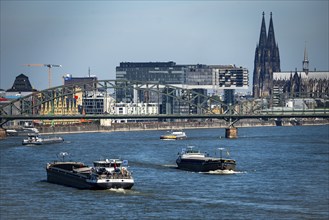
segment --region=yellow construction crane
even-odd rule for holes
[[[40,67],[45,66],[43,67],[48,67],[48,79],[49,89],[51,86],[51,68],[54,67],[62,67],[62,65],[50,64],[24,64],[24,66],[33,67],[31,66],[36,66]]]

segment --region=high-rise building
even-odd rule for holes
[[[184,77],[184,73],[185,65],[176,65],[175,62],[170,61],[168,62],[120,62],[120,66],[116,67],[116,79],[118,80],[122,79],[123,80],[132,80],[146,82],[144,81],[151,82],[163,83],[174,84],[179,84],[183,83]]]
[[[271,94],[273,83],[273,72],[280,72],[280,62],[279,49],[277,44],[275,40],[275,36],[272,17],[272,12],[270,15],[270,20],[268,32],[266,34],[265,15],[264,11],[263,13],[259,42],[256,47],[255,54],[254,64],[253,81],[253,94],[254,98],[262,98],[270,96]]]
[[[120,65],[116,67],[116,80],[123,80],[145,82],[151,82],[163,84],[180,84],[184,83],[185,77],[184,78],[185,70],[185,65],[176,65],[176,63],[172,61],[168,62],[121,62]],[[134,97],[132,89],[126,88],[118,88],[116,91],[116,98],[117,102],[133,102],[134,98],[140,101],[156,102],[157,101],[152,94],[138,94],[138,98]]]

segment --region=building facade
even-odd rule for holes
[[[167,62],[120,62],[120,66],[116,67],[116,80],[130,80],[143,81],[163,83],[172,84],[179,84],[184,83],[184,79],[185,67],[184,65],[176,65],[176,63],[172,61]]]
[[[273,106],[282,106],[288,99],[293,98],[306,98],[319,99],[323,98],[328,97],[329,91],[329,71],[309,71],[309,62],[306,47],[304,51],[303,69],[302,71],[294,70],[296,71],[274,72],[273,77]]]
[[[146,63],[134,62],[120,63],[120,66],[116,67],[116,80],[122,80],[146,82],[151,82],[174,85],[186,89],[198,89],[196,90],[204,89],[206,95],[208,90],[223,90],[227,89],[231,90],[238,89],[247,89],[249,81],[248,70],[242,67],[237,67],[234,65],[216,65],[194,64],[183,64],[177,65],[174,61],[168,62],[150,62]],[[134,97],[133,91],[129,91],[126,89],[118,89],[116,93],[117,102],[129,102],[134,101],[133,95]],[[153,94],[148,94],[148,102],[154,102],[158,101],[151,98]],[[145,101],[145,97],[139,96],[139,101]]]
[[[64,78],[64,86],[80,86],[83,84],[87,87],[83,89],[86,91],[94,91],[96,86],[97,78],[96,76],[80,77],[74,77],[70,74],[68,74],[62,78]]]
[[[212,89],[212,87],[217,87],[223,89],[225,88],[230,89],[247,89],[249,80],[248,71],[246,68],[241,67],[237,67],[234,65],[216,65],[194,64],[183,64],[177,65],[174,61],[168,62],[121,62],[120,66],[116,67],[116,80],[127,80],[145,82],[153,82],[162,84],[185,85],[191,88],[203,88]]]
[[[123,80],[145,82],[151,82],[163,84],[180,84],[185,83],[185,65],[176,65],[176,63],[172,61],[167,62],[121,62],[119,66],[116,67],[116,80]],[[117,102],[132,102],[137,99],[140,101],[154,102],[159,101],[154,98],[157,95],[151,94],[134,94],[139,96],[134,98],[133,89],[121,88],[116,89],[116,98]]]
[[[281,72],[280,66],[280,62],[279,49],[277,44],[275,40],[275,36],[272,16],[272,12],[270,15],[270,21],[269,26],[268,33],[266,32],[265,17],[264,19],[265,13],[263,12],[259,42],[256,47],[255,54],[254,64],[253,79],[253,94],[254,98],[265,98],[271,96],[272,89],[273,85],[273,72]]]

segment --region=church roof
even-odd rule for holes
[[[35,91],[32,87],[30,82],[28,78],[28,77],[23,74],[19,74],[21,75],[17,76],[11,89],[8,89],[7,92],[30,92]]]
[[[329,80],[329,71],[309,71],[307,75],[305,71],[289,71],[285,72],[274,72],[273,75],[273,80],[291,80],[289,79],[295,75],[296,72],[302,79],[318,79],[316,80],[324,79]]]

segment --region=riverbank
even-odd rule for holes
[[[41,134],[50,134],[54,133],[58,134],[75,133],[83,133],[106,132],[129,131],[158,130],[164,130],[187,129],[217,128],[227,128],[228,124],[222,120],[214,120],[212,121],[206,121],[184,122],[149,122],[127,123],[114,123],[110,126],[102,126],[96,123],[87,123],[76,125],[68,125],[62,126],[58,125],[54,127],[46,126],[37,126],[38,129]],[[279,122],[274,120],[270,120],[266,121],[262,120],[248,119],[250,120],[241,120],[233,125],[238,128],[245,127],[277,126],[289,126],[316,125],[320,125],[329,124],[329,120],[323,119],[284,120]]]

